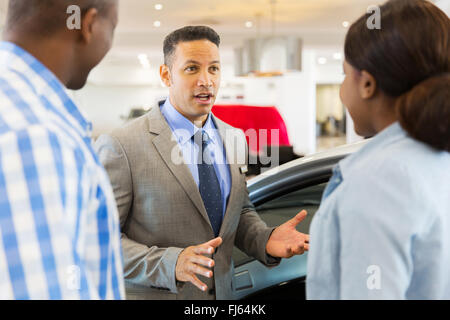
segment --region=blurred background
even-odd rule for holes
[[[230,109],[239,112],[239,121],[245,128],[266,129],[279,128],[281,137],[278,143],[290,146],[296,155],[305,155],[362,139],[354,133],[352,122],[339,99],[339,88],[344,76],[342,68],[344,39],[349,26],[370,7],[385,2],[373,0],[141,0],[121,0],[120,5],[119,25],[116,31],[114,46],[100,65],[93,70],[85,88],[71,94],[93,124],[94,138],[103,132],[107,132],[144,113],[168,95],[168,89],[163,86],[159,78],[159,67],[163,62],[162,44],[165,36],[175,29],[188,25],[207,25],[215,29],[221,37],[222,83],[213,113],[227,121]],[[4,25],[8,0],[0,0],[0,27]],[[433,1],[449,14],[450,0]],[[258,124],[252,114],[264,115]],[[251,117],[255,123],[243,123]],[[276,123],[264,123],[275,119]]]

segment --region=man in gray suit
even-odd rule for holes
[[[145,115],[108,135],[101,135],[94,145],[110,177],[118,206],[121,222],[125,280],[128,299],[232,299],[233,271],[232,252],[234,245],[268,266],[276,266],[281,260],[308,250],[309,236],[296,231],[295,226],[307,216],[304,210],[291,220],[276,228],[268,228],[258,215],[249,199],[245,178],[246,141],[243,132],[232,127],[216,118],[211,112],[220,83],[219,35],[210,28],[198,26],[179,29],[167,36],[164,42],[165,63],[160,68],[161,79],[169,88],[169,97],[161,107],[154,107]]]

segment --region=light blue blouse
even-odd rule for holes
[[[341,161],[334,169],[334,174],[325,190],[320,208],[313,219],[310,231],[310,247],[307,270],[307,299],[450,299],[450,153],[439,152],[409,137],[398,123],[394,123],[377,135],[358,152]]]

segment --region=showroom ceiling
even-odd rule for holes
[[[222,37],[222,49],[231,50],[237,46],[241,46],[246,39],[258,37],[292,35],[302,38],[305,46],[333,51],[342,47],[347,29],[345,22],[350,23],[366,11],[370,5],[381,3],[385,0],[120,0],[119,23],[116,33],[113,49],[106,60],[112,63],[130,59],[135,63],[137,55],[142,52],[148,53],[151,57],[152,52],[160,53],[164,37],[173,30],[182,26],[204,24],[212,26]],[[8,0],[0,0],[0,26],[4,24],[7,5]]]

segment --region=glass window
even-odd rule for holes
[[[256,207],[258,213],[262,219],[268,226],[273,227],[280,225],[292,218],[299,212],[305,209],[308,213],[307,217],[297,226],[297,231],[304,233],[309,233],[310,224],[315,213],[319,208],[322,195],[327,183],[324,183],[304,188],[279,197]],[[233,259],[236,267],[254,259],[248,256],[242,251],[235,247],[233,253]]]

